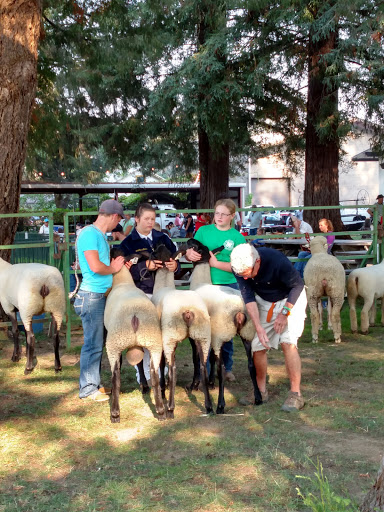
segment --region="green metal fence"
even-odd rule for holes
[[[59,240],[54,235],[52,212],[34,212],[19,214],[0,214],[0,218],[14,217],[15,218],[36,216],[47,217],[49,221],[49,236],[36,233],[17,233],[14,245],[0,245],[0,249],[11,249],[11,263],[30,262],[38,262],[56,266],[60,269],[63,275],[66,293],[66,343],[69,348],[71,344],[71,306],[69,297],[70,285],[70,274],[74,273],[70,266],[75,260],[75,234],[69,231],[70,220],[81,215],[98,216],[98,211],[88,212],[68,212],[64,214],[64,232]],[[375,263],[383,258],[383,243],[379,252],[378,246],[378,232],[377,225],[378,215],[376,206],[355,205],[347,206],[304,207],[300,210],[320,210],[368,208],[374,210],[373,230],[334,232],[333,234],[339,236],[356,236],[369,235],[372,239],[370,253],[365,255],[355,255],[354,259],[361,260],[361,266],[365,265],[368,258],[372,259]],[[298,207],[279,207],[277,208],[242,208],[237,210],[247,215],[252,211],[294,211]],[[282,238],[281,234],[269,234],[264,235],[246,236],[246,240],[261,239],[274,239]],[[195,211],[213,213],[212,209],[172,210],[172,213],[197,213]],[[183,242],[188,238],[174,238],[174,242]],[[298,237],[297,235],[285,233],[284,238]],[[348,256],[339,256],[340,261],[347,260]],[[157,213],[169,213],[169,210],[158,210]],[[186,263],[182,267],[192,268],[192,264]],[[10,325],[10,322],[2,322],[0,326]],[[293,262],[298,258],[291,258]],[[134,213],[132,210],[125,213]],[[35,321],[41,323],[40,319]],[[119,242],[110,243],[111,245]],[[322,234],[318,233],[314,236]]]

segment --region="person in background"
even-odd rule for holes
[[[299,261],[295,262],[294,266],[299,273],[302,278],[303,278],[304,269],[308,261],[312,255],[310,251],[300,251],[298,257],[306,260],[304,261]],[[333,223],[328,219],[324,218],[319,221],[319,230],[324,234],[333,232]],[[335,239],[335,235],[328,234],[326,237],[328,245],[328,254],[330,254]]]
[[[113,240],[114,241],[118,241],[122,242],[126,237],[123,231],[123,226],[120,224],[118,224],[111,232]]]
[[[215,256],[211,252],[211,257],[209,261],[211,274],[212,284],[222,286],[227,286],[238,290],[238,286],[235,277],[232,273],[230,262],[230,256],[234,247],[241,244],[245,244],[245,238],[235,229],[231,227],[236,214],[236,205],[230,198],[224,198],[217,201],[215,205],[214,216],[214,223],[200,228],[194,238],[206,246],[210,251],[223,245],[224,249],[220,253]],[[233,365],[233,340],[229,340],[228,342],[224,343],[222,348],[223,360],[226,372],[226,380],[235,382],[236,378],[232,371]],[[201,255],[192,249],[187,249],[186,254],[186,258],[190,261],[194,262],[201,260]]]
[[[286,368],[290,382],[290,391],[281,409],[287,412],[296,412],[304,407],[304,400],[300,390],[301,378],[301,362],[297,347],[297,341],[303,332],[306,313],[307,300],[303,281],[287,257],[277,250],[269,248],[261,248],[257,249],[250,244],[245,244],[234,248],[231,255],[231,265],[239,286],[248,313],[256,329],[256,334],[252,342],[252,349],[253,359],[256,370],[256,379],[263,401],[254,405],[259,405],[268,401],[268,391],[266,387],[267,367],[267,352],[271,348],[278,349],[279,344],[284,354]]]
[[[41,226],[39,230],[39,234],[49,235],[49,219],[45,217],[43,225]]]
[[[331,251],[335,240],[335,236],[332,234],[334,230],[331,220],[325,218],[321,218],[319,222],[319,227],[320,231],[326,235],[327,242],[328,246],[328,254],[331,254]]]
[[[156,221],[156,210],[148,203],[142,203],[138,207],[135,213],[135,226],[128,237],[121,243],[120,248],[126,256],[144,251],[151,254],[158,243],[163,243],[173,254],[177,250],[175,245],[167,235],[155,229]],[[143,291],[151,298],[154,286],[156,270],[163,267],[162,261],[146,259],[131,266],[130,271],[136,286]],[[144,356],[143,363],[145,376],[148,384],[150,380],[150,356],[148,350],[144,349]],[[171,259],[171,261],[164,264],[167,269],[173,273],[179,269],[179,265],[176,261]],[[140,384],[139,368],[136,365],[136,374],[137,380]]]
[[[180,213],[177,213],[175,219],[175,226],[180,229],[182,227],[183,223],[182,219],[180,217]]]
[[[174,225],[173,222],[169,222],[168,226],[169,234],[171,238],[176,238],[180,237],[180,232],[179,228]]]
[[[195,224],[195,233],[197,232],[199,228],[208,224],[210,223],[208,221],[207,223],[206,214],[204,213],[197,213],[197,218]]]
[[[79,398],[84,399],[90,399],[97,402],[109,401],[110,390],[101,386],[100,372],[104,338],[104,314],[106,299],[105,293],[112,285],[112,274],[117,272],[124,266],[124,258],[120,256],[110,261],[110,249],[106,237],[106,233],[114,229],[119,222],[124,217],[123,206],[112,198],[101,203],[98,216],[93,224],[85,227],[80,232],[76,242],[78,259],[83,279],[74,303],[75,312],[81,317],[83,327],[84,341],[80,357],[80,367]]]
[[[83,227],[81,223],[79,222],[76,223],[75,231],[76,237],[78,236],[80,232]]]
[[[383,200],[384,196],[381,194],[379,194],[376,199],[377,201],[378,202],[374,204],[377,206],[378,214],[378,224],[382,225],[383,223]],[[369,209],[367,211],[370,216],[372,221],[373,221],[373,210]]]
[[[234,226],[237,231],[241,231],[242,225],[241,216],[239,212],[237,210],[235,213],[234,224]]]
[[[262,212],[260,211],[252,211],[248,216],[248,220],[250,223],[250,229],[249,233],[251,236],[255,236],[257,234],[257,230],[262,227]],[[252,205],[252,208],[256,208],[256,205]]]
[[[123,230],[123,234],[126,236],[128,236],[133,228],[134,226],[134,220],[131,214],[125,214],[125,217],[122,223],[121,223]]]
[[[188,238],[193,238],[194,228],[194,223],[193,218],[191,214],[187,212],[183,213],[184,217],[184,221],[183,226],[185,230],[185,236]]]
[[[309,224],[304,221],[299,219],[295,216],[291,214],[291,219],[294,230],[294,233],[301,234],[309,233],[313,233],[313,229],[312,228]]]

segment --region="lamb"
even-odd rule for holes
[[[210,319],[207,308],[204,302],[196,292],[189,290],[175,290],[174,275],[165,268],[159,268],[156,273],[154,292],[151,300],[157,308],[161,324],[163,343],[163,349],[169,368],[169,395],[167,418],[173,418],[175,405],[174,401],[176,381],[175,351],[178,344],[187,337],[191,337],[195,340],[200,358],[201,370],[203,377],[203,389],[205,397],[205,406],[207,414],[213,412],[211,399],[208,390],[208,379],[206,367],[206,363],[209,352],[211,337]],[[155,260],[168,261],[171,256],[170,252],[163,246],[162,256],[159,255],[159,248],[155,248]]]
[[[120,422],[120,408],[119,403],[121,364],[121,354],[124,349],[128,349],[127,358],[131,364],[137,364],[143,359],[143,348],[147,348],[151,356],[151,379],[154,391],[155,404],[159,420],[165,420],[166,416],[159,383],[158,371],[162,355],[162,341],[160,324],[156,308],[143,291],[137,288],[127,267],[123,266],[121,270],[113,276],[113,283],[112,288],[107,298],[104,316],[104,324],[107,331],[106,344],[106,349],[112,373],[112,396],[110,417],[112,423]]]
[[[309,260],[304,270],[304,280],[306,287],[308,303],[311,315],[312,337],[312,342],[317,344],[320,319],[318,307],[322,296],[327,295],[330,300],[328,306],[328,314],[331,320],[335,343],[340,343],[341,339],[341,329],[340,312],[344,301],[345,289],[345,274],[343,266],[337,258],[327,253],[328,247],[327,241],[325,237],[320,236],[314,238],[310,241],[310,245],[312,256]]]
[[[20,361],[21,352],[19,342],[19,334],[16,313],[18,309],[26,334],[26,350],[27,360],[24,374],[31,374],[36,364],[34,360],[35,338],[33,331],[32,320],[33,316],[47,312],[51,313],[52,317],[54,340],[55,372],[62,371],[59,354],[59,346],[60,342],[59,333],[65,312],[65,293],[62,275],[56,267],[37,263],[11,264],[0,258],[0,302],[5,312],[11,319],[14,348],[12,362]]]
[[[367,334],[369,329],[369,325],[373,326],[375,324],[376,308],[375,299],[381,298],[381,323],[384,327],[384,260],[379,264],[368,267],[353,270],[348,277],[347,284],[347,293],[350,311],[350,320],[352,333],[356,333],[358,329],[356,311],[356,300],[359,295],[364,299],[364,304],[361,313],[361,330],[362,334]]]
[[[191,290],[195,290],[203,299],[207,307],[211,320],[211,345],[218,363],[219,391],[217,414],[223,414],[225,406],[223,374],[225,370],[222,363],[221,350],[222,345],[237,334],[241,336],[248,358],[248,367],[254,388],[255,405],[263,402],[256,381],[256,373],[251,354],[251,342],[255,335],[253,323],[247,316],[245,306],[239,291],[223,286],[212,285],[210,274],[209,260],[210,256],[207,248],[195,240],[191,240],[186,244],[201,254],[203,258],[195,264],[190,283]]]

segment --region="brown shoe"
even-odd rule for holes
[[[225,376],[225,380],[230,382],[234,382],[236,381],[236,377],[235,376],[232,372],[233,371],[228,371],[230,372],[226,372]]]
[[[305,404],[304,399],[301,395],[300,397],[297,392],[294,392],[290,391],[287,398],[281,408],[281,410],[285,411],[286,412],[297,412],[303,408]]]
[[[111,393],[111,388],[104,387],[100,387],[98,390],[101,394],[106,395],[110,395]]]

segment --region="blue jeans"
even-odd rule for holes
[[[250,236],[253,236],[257,234],[257,228],[250,228],[249,233]]]
[[[222,345],[222,357],[226,372],[232,371],[233,363],[233,356],[234,350],[233,339],[232,339]],[[239,288],[238,283],[232,283],[228,284],[223,284],[219,286],[226,286],[238,290]],[[210,369],[210,363],[208,357],[207,364],[207,371],[209,375]]]
[[[79,290],[74,303],[75,312],[81,317],[83,327],[84,339],[84,343],[81,350],[80,363],[80,388],[79,397],[84,398],[97,391],[100,386],[100,375],[104,336],[104,312],[106,301],[104,293],[89,292]]]
[[[298,261],[294,263],[294,269],[295,267],[298,271],[301,277],[303,278],[304,269],[307,263],[307,261]],[[305,251],[301,251],[298,255],[298,258],[304,258],[307,260],[311,258],[312,254],[309,252]]]

